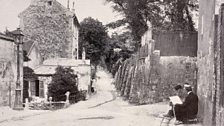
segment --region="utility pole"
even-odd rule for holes
[[[23,44],[23,38],[24,34],[23,36],[21,29],[20,31],[20,28],[16,28],[18,29],[12,32],[13,36],[14,35],[16,47],[17,47],[17,76],[16,83],[15,96],[15,100],[13,109],[16,110],[23,110],[24,108],[23,109],[22,98],[22,91],[21,87],[20,72],[20,65],[21,67],[20,59],[21,61],[20,52],[20,45]]]

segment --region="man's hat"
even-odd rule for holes
[[[192,86],[187,83],[184,84],[184,89],[187,90],[192,90]]]
[[[177,85],[173,88],[176,90],[182,89],[182,86],[181,85]]]

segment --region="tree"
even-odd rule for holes
[[[152,28],[158,30],[182,30],[193,31],[195,30],[194,25],[192,18],[192,13],[193,11],[197,11],[198,5],[198,0],[163,0],[163,2],[160,0],[107,0],[105,1],[113,3],[113,9],[123,15],[124,18],[115,22],[113,22],[107,25],[108,27],[115,28],[123,25],[128,24],[127,28],[130,29],[136,44],[136,50],[140,47],[140,43],[141,37],[145,32],[147,29],[147,21],[150,21],[152,25]]]
[[[128,24],[127,28],[130,29],[132,35],[136,45],[136,50],[140,47],[140,43],[141,37],[145,32],[147,29],[147,23],[146,25],[147,20],[151,22],[153,25],[154,26],[161,24],[162,17],[161,14],[162,11],[158,5],[159,4],[159,0],[106,0],[106,1],[114,3],[113,8],[116,11],[123,15],[124,18],[115,22],[115,23],[108,24],[107,26],[114,28],[113,26],[117,27],[123,25]]]
[[[128,32],[124,32],[121,34],[113,33],[110,39],[109,46],[109,51],[105,54],[107,54],[106,57],[105,61],[107,66],[108,71],[109,71],[114,75],[116,70],[119,65],[117,67],[117,62],[120,61],[122,61],[130,57],[134,52],[134,48],[131,42],[132,42],[132,37],[130,33],[130,32],[126,31]],[[115,49],[119,49],[120,50],[116,52]]]
[[[194,22],[192,18],[193,12],[197,12],[199,7],[198,2],[198,0],[165,0],[163,3],[163,4],[165,7],[164,9],[166,17],[170,20],[168,20],[169,23],[167,27],[167,29],[176,30],[193,31],[195,31]]]
[[[91,60],[91,63],[96,66],[100,63],[102,55],[103,56],[105,56],[105,52],[107,51],[108,43],[108,38],[107,29],[101,22],[90,17],[87,18],[86,18],[80,23],[79,40],[79,54],[81,54],[83,48],[85,48],[86,52],[86,57]]]
[[[73,70],[70,68],[63,68],[62,66],[58,66],[56,69],[56,73],[52,76],[52,81],[48,86],[48,96],[53,98],[53,101],[65,101],[66,99],[65,93],[68,91],[70,92],[70,96],[69,98],[70,102],[77,102],[79,99],[80,93],[79,95],[78,87],[76,79],[77,79],[77,75],[75,75]]]

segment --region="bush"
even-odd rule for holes
[[[77,82],[77,75],[75,75],[73,70],[70,68],[63,68],[62,66],[58,66],[56,69],[56,71],[55,75],[52,76],[52,81],[48,86],[48,96],[53,98],[52,101],[65,101],[66,99],[66,95],[64,94],[68,91],[70,92],[70,96],[69,99],[70,103],[74,103],[79,101],[80,91],[79,93]]]

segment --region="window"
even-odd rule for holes
[[[36,80],[35,83],[35,96],[37,96],[38,98],[39,94],[39,80]]]
[[[39,96],[42,98],[44,98],[44,85],[43,81],[39,81]]]
[[[48,5],[51,6],[52,5],[52,1],[48,1]]]

